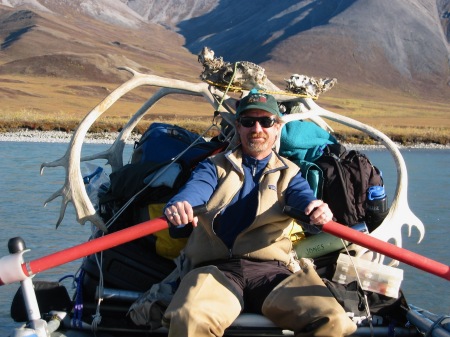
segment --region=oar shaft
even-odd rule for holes
[[[31,276],[38,273],[92,254],[105,250],[159,231],[168,227],[167,221],[162,216],[161,218],[153,219],[125,229],[100,237],[79,245],[39,258],[22,264],[22,269],[25,275]]]
[[[405,249],[370,236],[357,231],[333,221],[331,221],[322,226],[322,231],[329,233],[343,239],[359,245],[399,261],[448,280],[450,280],[450,266],[441,263],[428,258]]]

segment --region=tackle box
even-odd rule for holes
[[[403,270],[356,257],[351,257],[346,254],[340,254],[338,259],[335,273],[333,277],[333,281],[343,284],[347,284],[358,279],[355,271],[355,267],[361,281],[362,290],[372,291],[389,297],[397,298],[403,278]]]

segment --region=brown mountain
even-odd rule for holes
[[[339,85],[326,95],[341,97],[366,97],[370,100],[403,97],[413,100],[422,98],[446,104],[450,103],[450,49],[449,44],[450,0],[424,0],[392,1],[388,0],[294,1],[252,0],[241,1],[227,0],[170,0],[164,1],[144,0],[0,0],[0,81],[4,83],[0,90],[0,98],[4,109],[70,110],[75,104],[84,109],[91,107],[109,91],[129,77],[128,73],[117,70],[118,66],[129,66],[142,72],[197,81],[202,68],[195,57],[204,45],[210,47],[227,61],[248,60],[262,65],[271,79],[283,88],[284,80],[294,72],[317,77],[336,77]],[[55,109],[49,101],[56,98],[61,104]],[[56,91],[65,93],[64,99],[57,98]]]
[[[11,115],[14,120],[16,112],[21,119],[30,115],[40,125],[39,119],[49,119],[51,124],[60,119],[61,115],[78,120],[103,99],[106,95],[131,76],[128,72],[118,69],[118,67],[127,66],[144,73],[154,74],[196,81],[201,70],[201,66],[197,61],[197,57],[183,47],[183,38],[178,34],[162,27],[131,16],[132,20],[115,20],[121,23],[104,20],[105,15],[101,14],[101,20],[74,9],[75,2],[68,1],[66,6],[59,6],[57,12],[28,5],[14,7],[0,6],[0,99],[3,115]],[[125,103],[114,111],[112,115],[128,116],[136,110],[148,95],[143,88],[139,93],[127,95]],[[117,11],[110,14],[115,19],[123,16],[122,11]]]
[[[18,74],[42,76],[50,76],[66,78],[116,82],[124,80],[128,75],[117,70],[117,66],[130,66],[142,72],[152,73],[160,67],[167,68],[173,66],[172,75],[177,74],[185,76],[181,69],[189,68],[197,58],[182,47],[183,41],[182,37],[155,24],[143,22],[138,23],[137,27],[130,27],[110,24],[79,13],[69,12],[70,8],[63,11],[71,13],[64,15],[24,8],[11,8],[0,6],[0,30],[1,48],[0,59],[1,65],[0,74]]]

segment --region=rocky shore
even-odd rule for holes
[[[0,141],[23,142],[35,142],[58,143],[69,143],[71,139],[73,134],[61,131],[44,131],[26,130],[21,131],[13,132],[8,132],[0,133]],[[101,143],[106,144],[113,143],[118,133],[88,133],[86,136],[85,143]],[[131,145],[133,143],[140,138],[140,135],[132,135],[128,141]]]
[[[68,143],[72,137],[72,133],[70,133],[59,131],[46,131],[24,130],[22,131],[0,133],[0,142],[4,141],[17,142],[35,142],[58,143]],[[86,136],[85,143],[112,144],[117,136],[117,133],[88,133]],[[419,143],[418,144],[406,145],[397,144],[397,146],[402,149],[407,148],[442,149],[450,149],[450,144],[444,145]],[[352,148],[362,149],[366,148],[370,149],[379,148],[384,148],[384,145],[371,145],[349,144],[345,146]],[[141,137],[139,135],[133,133],[127,143],[132,144]]]

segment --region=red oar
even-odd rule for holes
[[[167,223],[163,217],[150,220],[134,226],[90,241],[26,263],[21,263],[18,267],[18,258],[14,257],[15,254],[0,259],[0,285],[21,281],[32,275],[95,253],[99,252],[156,232],[161,230],[167,228]],[[322,228],[323,231],[387,256],[450,281],[450,267],[441,263],[375,238],[357,231],[333,221],[329,221]],[[299,218],[292,215],[292,212],[286,212],[294,218]]]
[[[24,251],[15,254],[11,254],[0,259],[0,285],[9,284],[15,282],[22,281],[38,273],[81,258],[125,243],[154,233],[169,227],[164,217],[160,217],[133,226],[84,243],[46,256],[29,262],[23,262],[22,255]],[[206,212],[206,205],[194,206],[193,211],[194,215],[198,215]]]
[[[321,227],[322,231],[333,235],[340,238],[359,245],[389,257],[445,279],[450,281],[450,266],[446,265],[392,244],[383,241],[333,221],[330,221]],[[285,206],[283,212],[295,219],[303,226],[310,227],[309,218],[303,211],[289,206]]]
[[[167,221],[163,217],[151,220],[139,224],[78,245],[34,260],[29,262],[22,263],[17,267],[18,260],[14,258],[9,258],[16,254],[11,255],[4,258],[0,259],[0,285],[21,281],[40,272],[53,268],[89,255],[105,250],[159,231],[168,227]]]
[[[450,266],[443,264],[395,245],[383,241],[345,226],[333,221],[331,221],[322,226],[322,231],[326,232],[343,239],[359,245],[399,261],[427,272],[438,276],[450,281]]]
[[[162,218],[157,218],[140,224],[108,235],[44,257],[35,260],[22,265],[23,272],[30,276],[37,273],[92,254],[156,232],[167,227],[167,222]],[[322,231],[329,233],[343,239],[362,246],[412,266],[448,280],[450,280],[450,267],[441,263],[428,258],[405,249],[383,241],[350,228],[333,221],[331,221],[322,226]]]
[[[92,240],[87,242],[34,260],[22,265],[23,272],[28,274],[29,276],[75,260],[134,240],[151,234],[166,228],[168,227],[167,221],[163,217],[151,220],[139,224]]]

